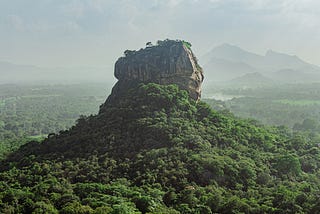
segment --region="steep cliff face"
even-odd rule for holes
[[[183,41],[164,40],[166,41],[161,41],[155,46],[150,45],[145,48],[138,51],[125,51],[125,56],[118,59],[115,65],[115,76],[118,80],[117,84],[114,87],[108,100],[116,99],[124,91],[128,90],[130,86],[138,82],[149,83],[156,83],[165,85],[170,84],[177,84],[180,88],[188,91],[191,98],[199,100],[201,96],[201,84],[203,81],[203,72],[200,66],[198,65],[197,60],[190,48],[190,44]]]

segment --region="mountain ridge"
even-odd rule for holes
[[[204,67],[207,76],[216,81],[228,81],[251,72],[258,72],[276,81],[283,82],[283,78],[279,77],[276,75],[278,71],[288,69],[299,71],[302,77],[301,79],[296,79],[295,81],[305,82],[316,81],[316,82],[320,81],[320,67],[306,62],[294,55],[290,55],[269,50],[263,55],[259,55],[245,50],[233,45],[228,44],[224,44],[214,48],[204,56],[205,62]],[[313,77],[304,79],[302,74],[306,74]],[[242,63],[241,67],[234,66],[234,65]],[[223,59],[225,64],[221,63]]]
[[[309,141],[303,136],[294,136],[283,128],[265,127],[255,122],[237,118],[227,111],[222,113],[213,110],[205,103],[192,98],[187,90],[182,90],[178,84],[160,84],[152,82],[130,81],[130,85],[115,99],[107,99],[97,115],[83,116],[78,119],[75,126],[58,134],[51,134],[42,142],[29,142],[0,162],[0,213],[44,213],[133,214],[161,213],[165,214],[220,213],[316,213],[319,209],[318,193],[320,190],[320,181],[317,177],[320,160],[320,149],[316,141]]]

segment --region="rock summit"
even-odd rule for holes
[[[168,40],[158,41],[156,46],[148,42],[146,48],[136,51],[126,50],[123,57],[120,57],[115,64],[114,74],[118,81],[112,90],[112,93],[107,100],[112,100],[118,98],[125,91],[129,89],[132,85],[140,82],[143,83],[154,83],[166,85],[170,84],[174,84],[178,85],[180,89],[187,90],[190,97],[196,100],[199,100],[201,96],[201,85],[204,78],[202,69],[198,64],[197,60],[191,49],[191,44],[187,42],[179,40]]]

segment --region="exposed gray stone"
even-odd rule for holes
[[[188,91],[190,97],[196,100],[199,100],[201,96],[201,85],[204,78],[202,69],[198,64],[195,56],[191,50],[189,44],[183,41],[166,40],[164,41],[159,41],[157,46],[148,45],[145,49],[141,49],[138,51],[133,51],[127,50],[124,57],[120,57],[115,64],[114,76],[119,80],[113,88],[108,100],[111,101],[120,97],[122,93],[129,89],[130,87],[139,82],[147,83],[170,84],[177,84],[180,88]]]

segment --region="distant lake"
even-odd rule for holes
[[[226,101],[230,100],[234,98],[236,98],[245,97],[241,95],[234,95],[219,93],[214,94],[209,96],[206,96],[206,98],[209,98],[217,100]]]

